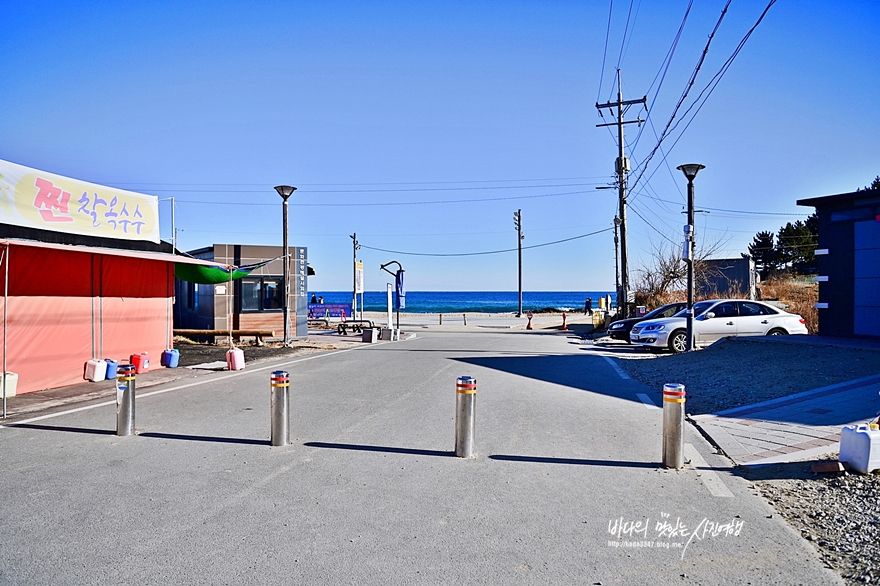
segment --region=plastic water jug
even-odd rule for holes
[[[85,363],[84,372],[84,379],[94,382],[97,382],[105,380],[107,371],[107,364],[105,361],[97,359],[91,359]]]
[[[230,370],[241,370],[245,368],[245,360],[243,351],[239,348],[232,348],[226,352],[227,368]]]
[[[106,365],[106,379],[109,380],[115,379],[117,377],[118,365],[118,361],[109,358],[105,358]]]
[[[140,374],[144,373],[148,371],[150,362],[149,355],[147,352],[143,352],[143,353],[131,355],[130,359],[130,363],[135,366],[135,373]]]
[[[168,368],[174,368],[178,367],[180,355],[179,350],[175,349],[167,349],[162,353],[161,360],[161,365]]]

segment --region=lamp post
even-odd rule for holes
[[[516,317],[522,317],[522,241],[525,237],[522,233],[521,210],[517,210],[514,214],[514,224],[518,234],[518,310]]]
[[[687,164],[676,167],[686,175],[688,182],[688,224],[684,227],[685,237],[683,256],[688,265],[688,290],[686,315],[687,331],[686,351],[693,351],[693,331],[694,277],[693,271],[695,242],[694,233],[694,179],[699,171],[706,166],[699,164]]]
[[[284,346],[290,346],[290,318],[289,295],[290,287],[289,262],[288,223],[288,199],[297,188],[292,186],[281,185],[274,188],[283,199],[283,269],[284,295],[283,304],[284,326]]]

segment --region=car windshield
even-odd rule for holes
[[[644,317],[644,319],[650,319],[664,316],[660,315],[670,308],[668,305],[664,305],[648,313]]]
[[[693,307],[694,311],[694,317],[699,316],[716,303],[716,301],[700,301],[702,302],[695,303]],[[676,313],[674,317],[685,317],[687,310],[686,308]]]

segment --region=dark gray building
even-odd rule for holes
[[[704,266],[701,281],[697,292],[700,296],[720,298],[728,297],[756,299],[756,286],[757,276],[754,259],[747,255],[743,255],[739,258],[727,259],[715,259],[703,261]]]
[[[843,337],[880,337],[880,190],[866,190],[796,201],[799,205],[816,207],[818,221],[819,244],[816,253],[818,270],[816,280],[819,284],[819,302],[817,303],[820,335]]]
[[[188,252],[190,256],[224,265],[243,266],[273,259],[270,263],[253,271],[249,276],[232,281],[231,291],[228,283],[208,284],[196,284],[177,279],[175,284],[176,302],[174,316],[174,328],[181,329],[225,330],[271,330],[276,332],[276,337],[282,337],[284,325],[283,312],[283,250],[281,246],[262,246],[231,244],[215,244],[209,247]],[[290,275],[291,279],[289,303],[291,318],[290,330],[293,338],[305,338],[308,334],[308,279],[309,271],[306,247],[291,247]]]

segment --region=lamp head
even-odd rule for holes
[[[292,186],[281,185],[274,188],[282,198],[286,201],[292,194],[297,188]]]
[[[692,181],[700,170],[705,168],[705,166],[700,164],[695,164],[686,164],[678,166],[677,169],[681,170],[689,181]]]

